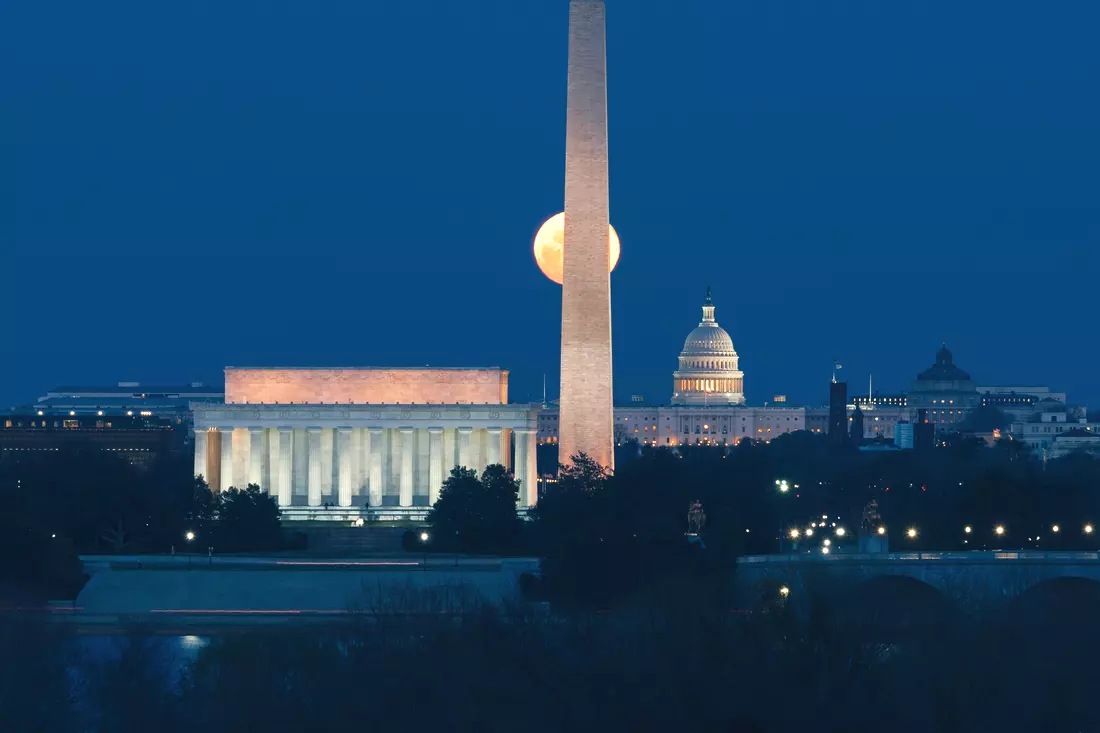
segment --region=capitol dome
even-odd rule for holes
[[[674,389],[671,403],[681,405],[744,404],[743,373],[738,368],[738,357],[730,335],[715,322],[711,291],[708,286],[703,308],[703,319],[685,340],[684,347],[679,357],[679,368],[674,374]]]

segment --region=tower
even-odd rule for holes
[[[562,297],[562,331],[559,442],[559,461],[567,464],[573,455],[583,452],[606,468],[613,469],[614,456],[609,256],[609,195],[606,72],[606,10],[603,0],[570,0],[565,198],[565,238]]]
[[[853,445],[858,446],[862,445],[864,434],[864,414],[857,403],[851,417],[851,421],[849,431],[850,440]]]
[[[846,406],[847,402],[847,383],[834,380],[830,384],[829,419],[828,435],[830,442],[841,444],[848,442],[848,422]]]

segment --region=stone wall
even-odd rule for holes
[[[225,402],[229,404],[507,404],[508,372],[497,368],[474,369],[406,368],[393,369],[373,368],[245,368],[226,367],[225,372]]]

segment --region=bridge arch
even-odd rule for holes
[[[1095,622],[1100,616],[1100,581],[1079,575],[1066,575],[1043,579],[1027,588],[1006,604],[996,620],[1009,633],[1017,632],[1020,636],[1035,639],[1038,634],[1071,642],[1076,647],[1087,641],[1100,641],[1100,629]]]
[[[983,673],[989,686],[987,703],[993,708],[1006,713],[1024,730],[1096,730],[1100,724],[1100,714],[1093,702],[1095,690],[1100,688],[1100,669],[1096,663],[1100,640],[1100,628],[1095,622],[1100,616],[1100,581],[1078,575],[1065,575],[1040,580],[1003,604],[984,624],[985,646],[979,650],[985,662]]]
[[[897,643],[928,638],[943,637],[956,631],[962,617],[957,606],[944,592],[927,582],[907,574],[885,574],[873,576],[839,588],[833,596],[830,615],[835,628],[868,640]]]

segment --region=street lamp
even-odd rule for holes
[[[826,546],[823,546],[821,550],[822,554],[826,555],[830,553],[830,548]]]
[[[1092,534],[1093,532],[1093,526],[1090,524],[1086,524],[1084,528],[1084,532],[1087,534]]]
[[[907,529],[906,534],[909,539],[914,539],[918,536],[918,532],[916,528],[911,527]]]
[[[798,539],[800,535],[800,531],[796,528],[790,530],[789,535],[791,539]]]
[[[835,534],[839,537],[842,537],[846,535],[846,531],[843,527],[839,527],[835,530]]]
[[[421,543],[427,543],[430,537],[428,531],[422,531],[419,536]]]
[[[783,479],[781,480],[776,480],[775,483],[778,489],[782,493],[787,493],[789,490],[789,484],[787,480]]]
[[[790,591],[788,587],[786,586],[782,586],[779,590],[780,595],[784,597],[788,596]]]
[[[1056,524],[1055,523],[1052,527],[1052,532],[1056,533],[1060,532],[1060,526]]]
[[[188,567],[190,570],[192,563],[192,554],[189,549],[191,543],[195,538],[195,532],[188,530],[185,534],[185,538],[188,544],[188,549],[187,553],[188,561]]]
[[[997,525],[994,530],[997,536],[1003,536],[1005,532],[1005,529],[1003,525]]]
[[[883,526],[879,526],[877,529],[877,534],[881,536],[885,535],[887,529]]]
[[[972,526],[968,525],[964,527],[964,532],[969,535],[972,531]]]
[[[813,529],[808,527],[805,531],[806,536],[808,537],[812,537],[813,535]]]

